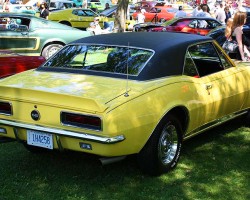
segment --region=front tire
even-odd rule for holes
[[[182,131],[180,123],[178,119],[174,115],[170,115],[170,114],[163,118],[163,119],[157,127],[146,144],[138,155],[138,159],[139,165],[143,172],[147,173],[147,174],[156,176],[167,172],[176,167],[180,156],[182,144]]]
[[[51,44],[47,46],[43,49],[42,54],[42,56],[46,59],[48,59],[50,57],[63,47],[63,45],[59,44]]]

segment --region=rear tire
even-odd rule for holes
[[[42,56],[46,59],[48,59],[50,57],[63,47],[63,45],[59,44],[51,44],[47,46],[43,49],[42,54]]]
[[[180,156],[182,144],[182,131],[180,123],[178,119],[173,115],[169,114],[164,118],[156,128],[148,141],[141,151],[138,155],[138,159],[139,165],[143,172],[147,174],[157,176],[167,172],[176,167]]]
[[[246,122],[246,126],[249,127],[250,127],[250,110],[249,110],[246,116],[246,120],[245,118]]]

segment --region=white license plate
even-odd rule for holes
[[[27,144],[34,146],[36,146],[45,148],[49,149],[53,149],[53,139],[52,134],[50,134],[38,131],[31,130],[27,130]]]

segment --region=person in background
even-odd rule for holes
[[[10,7],[9,9],[10,4],[10,0],[5,0],[3,4],[3,12],[10,12]]]
[[[244,37],[242,29],[243,29],[243,25],[245,24],[246,20],[246,14],[245,12],[237,11],[239,12],[235,13],[232,26],[231,33],[232,40],[236,40],[238,44],[238,52],[236,56],[236,59],[244,61],[249,61],[250,57],[250,54],[245,43],[244,42]]]
[[[198,16],[196,15],[200,12],[202,12],[201,7],[199,4],[192,12],[192,16]]]
[[[229,18],[227,21],[225,31],[225,36],[228,40],[231,36],[231,31],[233,22],[233,18]]]
[[[225,22],[226,16],[223,4],[221,3],[219,6],[219,8],[216,13],[216,19],[223,24],[225,24]]]
[[[211,16],[208,11],[208,6],[207,5],[203,5],[201,9],[202,9],[202,12],[200,12],[195,16],[200,17],[211,17]]]
[[[105,6],[104,10],[110,9],[110,7],[109,3],[106,3]]]
[[[183,7],[181,6],[179,6],[179,10],[176,12],[175,16],[176,18],[185,17],[187,16],[187,14],[184,10],[183,12]]]
[[[48,7],[46,2],[43,2],[40,6],[40,16],[41,18],[48,19],[49,13]]]
[[[137,16],[137,23],[144,23],[145,21],[145,17],[144,13],[146,12],[145,9],[141,9],[140,11],[139,9],[139,12]]]
[[[225,22],[227,25],[228,18],[229,20],[232,16],[232,15],[230,11],[229,6],[226,6],[225,9],[224,8],[226,19],[225,17]]]

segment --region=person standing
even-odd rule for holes
[[[208,9],[207,5],[203,5],[201,9],[202,9],[202,12],[200,12],[195,16],[200,17],[210,17],[212,16],[208,13]]]
[[[5,0],[3,4],[3,12],[10,12],[10,7],[9,9],[10,4],[10,0]]]
[[[146,12],[145,9],[141,9],[140,11],[139,9],[139,12],[137,16],[137,23],[144,23],[145,21],[145,17],[144,13]]]
[[[40,16],[41,18],[48,19],[49,13],[48,7],[46,2],[43,2],[40,6]]]
[[[223,4],[221,3],[217,12],[216,13],[216,19],[223,24],[225,24],[226,16]]]
[[[197,16],[198,13],[202,12],[201,7],[199,4],[192,12],[192,16],[194,17]]]
[[[225,19],[225,23],[227,23],[228,19],[230,19],[232,17],[232,13],[230,11],[229,6],[226,6],[224,10],[225,10],[225,14],[226,18]]]
[[[250,57],[250,54],[245,43],[244,42],[244,37],[242,29],[243,29],[243,26],[246,22],[246,13],[244,12],[238,11],[234,16],[233,21],[231,33],[232,37],[232,41],[233,40],[237,41],[238,47],[238,52],[236,56],[236,60],[237,59],[244,61],[249,61]]]
[[[104,10],[110,9],[109,3],[106,3],[105,6]]]
[[[187,14],[184,10],[183,12],[183,7],[181,6],[179,6],[179,10],[176,12],[175,16],[176,18],[185,17],[187,16]]]

